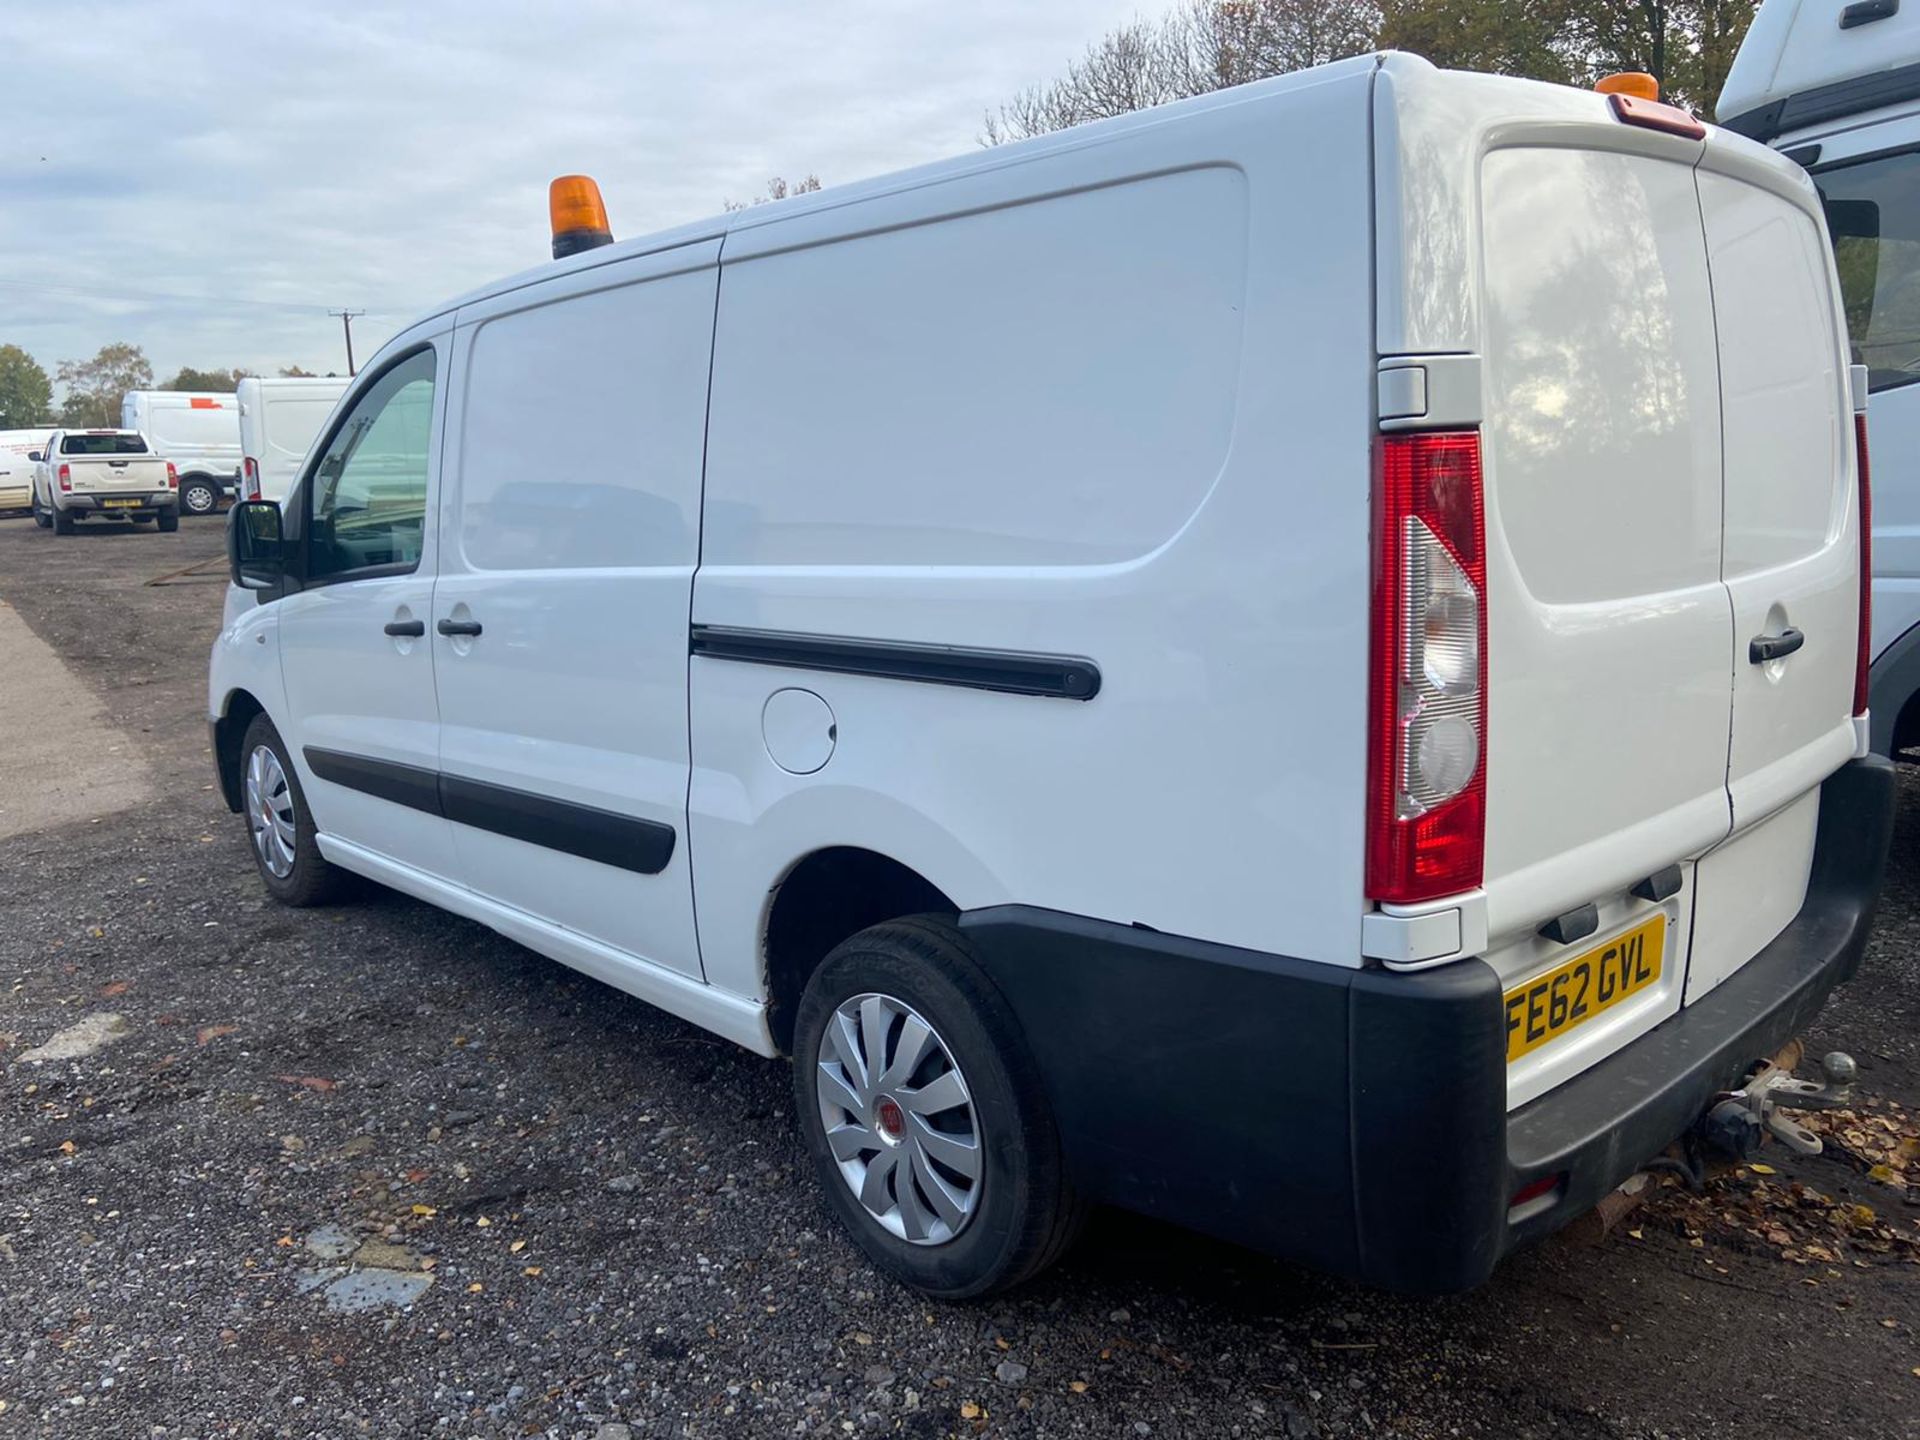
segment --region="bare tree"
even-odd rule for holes
[[[767,194],[755,197],[746,203],[729,200],[723,201],[724,210],[728,212],[743,210],[754,206],[784,199],[797,195],[816,192],[824,188],[817,175],[810,173],[798,181],[791,184],[782,177],[777,176],[770,178],[767,184]]]
[[[1056,80],[1028,88],[985,118],[981,142],[993,146],[1322,63],[1374,48],[1382,20],[1376,0],[1189,0],[1185,6],[1160,19],[1138,20],[1102,36]]]

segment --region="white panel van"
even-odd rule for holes
[[[1870,689],[1873,749],[1891,755],[1920,745],[1920,8],[1890,0],[1765,0],[1747,35],[1717,105],[1721,124],[1769,144],[1809,169],[1822,199],[1835,251],[1853,362],[1864,367],[1871,399],[1866,419],[1875,458],[1871,514],[1873,591]]]
[[[1127,1206],[1389,1287],[1454,1291],[1597,1202],[1794,1033],[1858,964],[1882,879],[1893,788],[1854,697],[1862,650],[1860,490],[1842,309],[1813,185],[1784,157],[1659,104],[1435,68],[1373,55],[621,244],[596,245],[570,180],[561,260],[446,305],[395,338],[347,391],[284,503],[242,503],[228,526],[233,584],[210,664],[209,717],[219,780],[276,898],[319,904],[348,870],[446,907],[762,1054],[792,1056],[798,1121],[829,1205],[879,1266],[934,1295],[970,1296],[1020,1281],[1059,1254],[1088,1202]]]
[[[245,377],[237,385],[241,447],[241,493],[245,498],[281,500],[286,496],[315,437],[319,434],[349,382],[348,377],[299,377],[277,378]]]
[[[184,515],[204,515],[216,512],[222,496],[235,494],[241,462],[237,397],[229,393],[144,390],[127,392],[123,399],[121,428],[144,433],[157,454],[174,464],[180,480],[179,510]]]
[[[29,506],[32,490],[34,462],[30,457],[31,452],[42,449],[53,426],[49,424],[35,429],[0,430],[0,511],[24,509]]]

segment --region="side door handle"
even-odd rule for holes
[[[480,636],[484,627],[477,621],[456,621],[443,618],[436,623],[436,631],[443,636]]]
[[[384,627],[384,633],[391,637],[419,638],[425,635],[425,622],[418,619],[388,622]]]
[[[1750,663],[1760,665],[1784,658],[1798,651],[1805,644],[1805,635],[1800,629],[1786,626],[1779,634],[1757,636],[1750,641],[1749,652]]]

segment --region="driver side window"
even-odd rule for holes
[[[308,488],[308,577],[312,579],[368,571],[405,574],[420,563],[426,516],[435,375],[435,353],[428,347],[392,366],[355,402],[313,470]]]

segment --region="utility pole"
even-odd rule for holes
[[[354,362],[351,333],[351,319],[366,314],[364,310],[359,311],[344,309],[338,311],[328,310],[328,316],[336,316],[342,319],[346,350],[346,354],[350,378],[357,373]]]

